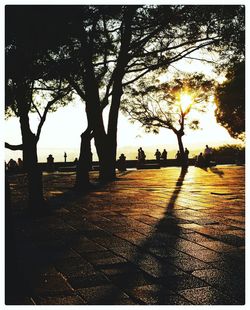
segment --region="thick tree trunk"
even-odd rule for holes
[[[44,207],[43,186],[42,176],[42,172],[38,165],[37,152],[37,143],[34,135],[27,137],[22,141],[26,141],[24,144],[23,157],[24,163],[24,167],[27,172],[28,182],[29,202],[29,206],[33,211],[39,210]]]
[[[83,77],[84,81],[86,112],[88,121],[88,125],[93,131],[94,140],[97,153],[99,160],[100,169],[99,174],[99,179],[104,182],[110,180],[110,161],[108,149],[107,136],[105,129],[102,115],[102,111],[100,99],[99,94],[99,86],[96,78],[94,69],[92,61],[93,56],[91,52],[91,47],[88,47],[88,43],[86,39],[84,42],[85,45],[84,50],[84,59],[85,69]]]
[[[91,170],[90,166],[92,161],[91,144],[90,145],[91,139],[91,132],[88,128],[86,131],[82,133],[81,138],[81,142],[79,159],[77,163],[76,176],[75,190],[87,191],[90,187],[89,170]]]
[[[182,166],[185,165],[185,157],[184,148],[182,140],[183,133],[182,132],[178,132],[177,135],[178,144],[180,153],[181,164]]]
[[[34,211],[39,210],[44,207],[43,186],[42,176],[42,172],[38,165],[37,150],[37,140],[35,135],[30,131],[29,124],[29,119],[27,114],[23,114],[25,115],[21,115],[20,119],[22,135],[23,147],[23,158],[24,168],[27,173],[28,183],[29,205],[30,209]]]
[[[109,117],[108,132],[108,141],[109,163],[109,176],[110,180],[114,180],[116,177],[116,167],[117,145],[117,135],[118,121],[120,102],[122,94],[122,85],[121,80],[118,86],[118,82],[114,83],[113,92],[114,92],[111,105]]]
[[[135,11],[135,7],[128,7],[124,15],[124,27],[122,30],[121,45],[119,54],[117,62],[117,66],[114,73],[114,79],[112,95],[112,100],[109,114],[108,131],[107,136],[108,134],[109,167],[110,171],[109,176],[111,180],[116,178],[116,166],[117,144],[117,134],[118,120],[121,98],[123,93],[122,86],[122,81],[125,74],[125,69],[129,61],[129,48],[132,36],[132,32],[131,25],[132,21]]]

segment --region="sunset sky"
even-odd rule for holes
[[[77,102],[64,108],[60,108],[57,112],[48,114],[47,119],[44,125],[38,147],[38,151],[39,161],[44,162],[49,154],[53,154],[55,161],[64,161],[63,155],[65,150],[68,155],[68,160],[72,160],[77,157],[80,144],[80,134],[84,131],[86,124],[84,106],[83,102]],[[169,155],[173,157],[177,149],[177,141],[175,136],[170,130],[162,129],[159,134],[147,134],[139,123],[131,124],[126,117],[120,114],[118,132],[118,154],[124,152],[128,159],[135,159],[137,150],[140,146],[144,148],[147,154],[147,158],[152,158],[156,148],[165,148],[169,151],[173,151]],[[183,138],[184,146],[189,148],[191,156],[197,153],[198,150],[203,151],[205,144],[209,144],[212,147],[229,143],[237,143],[241,142],[231,138],[225,129],[216,123],[214,116],[214,106],[211,105],[207,112],[200,115],[200,119],[202,130],[191,131],[187,129],[186,134]],[[19,122],[17,118],[11,118],[5,122],[5,140],[12,144],[17,144],[21,143],[21,136]],[[6,150],[5,157],[7,161],[11,158],[16,159],[22,156],[21,152]],[[35,128],[37,115],[33,114],[31,117],[33,128]],[[94,148],[92,150],[94,154]]]
[[[52,154],[56,161],[63,161],[64,152],[68,153],[68,161],[74,160],[79,154],[80,138],[80,134],[85,130],[86,124],[84,105],[80,100],[76,100],[68,106],[59,109],[54,113],[49,113],[46,121],[44,125],[38,146],[38,158],[40,162],[45,162],[48,155]],[[126,117],[120,113],[118,129],[118,144],[117,157],[121,152],[125,153],[127,159],[135,159],[138,147],[142,147],[146,152],[148,159],[153,158],[156,148],[162,149],[166,148],[169,153],[169,157],[173,159],[178,148],[176,136],[169,130],[165,129],[161,129],[158,135],[146,133],[139,123],[131,124]],[[226,144],[237,144],[242,142],[238,140],[232,139],[226,130],[216,122],[214,115],[215,104],[209,104],[207,112],[199,115],[200,123],[202,129],[194,131],[186,129],[183,139],[184,146],[190,150],[190,158],[203,150],[206,144],[214,147]],[[213,72],[213,66],[208,63],[195,60],[183,59],[170,67],[166,74],[159,77],[163,81],[168,80],[173,72],[186,72],[190,73],[199,72],[204,74],[208,77],[212,77],[222,82],[224,78],[223,74],[219,76]],[[15,118],[10,118],[5,123],[5,141],[11,144],[21,144],[21,137],[19,121]],[[5,154],[5,160],[7,161],[11,158],[16,159],[23,156],[21,151],[11,151],[6,149]],[[208,55],[200,52],[195,52],[191,56],[208,60],[216,61],[216,54],[212,54]],[[32,114],[30,118],[33,132],[36,132],[37,122],[37,115]],[[97,159],[94,147],[92,147],[95,161]],[[108,110],[103,113],[107,119]]]

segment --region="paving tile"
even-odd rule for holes
[[[169,296],[170,295],[174,293],[170,291],[165,287],[161,285],[152,284],[154,285],[149,285],[137,287],[134,288],[129,291],[129,295],[134,296],[132,297],[144,304],[150,305],[161,304],[166,304]]]
[[[36,296],[51,296],[60,294],[63,295],[63,294],[68,295],[72,294],[72,289],[65,280],[60,274],[56,274],[58,275],[33,275],[30,285],[32,287],[33,293]]]
[[[229,252],[235,249],[236,248],[231,245],[229,245],[223,242],[217,241],[212,241],[208,242],[201,242],[201,245],[205,247],[213,250],[219,252]]]
[[[107,276],[110,276],[123,274],[127,275],[132,273],[132,274],[136,273],[140,271],[140,269],[133,264],[131,263],[120,263],[122,264],[118,264],[106,266],[101,266],[99,270]]]
[[[56,268],[63,274],[67,277],[80,276],[86,276],[95,274],[95,270],[92,265],[82,258],[70,258],[57,262],[56,264]]]
[[[167,287],[170,290],[177,292],[180,290],[189,289],[207,286],[207,283],[203,281],[197,277],[189,274],[181,274],[179,275],[171,275],[160,279],[159,282],[160,283]]]
[[[82,288],[98,286],[106,284],[110,284],[110,281],[100,273],[95,273],[97,274],[94,274],[86,276],[81,276],[69,277],[67,280],[70,285],[75,289]]]
[[[205,250],[193,251],[189,251],[188,254],[189,255],[198,259],[206,263],[214,262],[218,261],[222,259],[222,254],[209,249],[203,249]]]
[[[117,255],[110,251],[104,251],[102,252],[97,252],[91,253],[94,255],[88,255],[87,258],[93,265],[98,267],[99,268],[106,267],[110,265],[117,264],[126,263],[127,261],[127,260]]]
[[[123,304],[127,305],[130,304],[134,304],[132,300],[129,297],[129,296],[120,290],[115,286],[111,285],[105,285],[103,286],[99,286],[88,288],[84,288],[77,290],[78,294],[80,294],[81,295],[83,299],[87,301],[87,304],[94,305],[114,305]]]
[[[125,273],[113,275],[108,275],[109,280],[113,283],[118,287],[123,288],[131,288],[146,285],[154,283],[154,279],[148,275],[141,271],[136,271],[138,272],[130,273]]]
[[[122,175],[118,180],[84,196],[72,196],[66,202],[61,199],[62,209],[58,208],[56,212],[42,218],[29,218],[19,212],[15,219],[18,260],[22,270],[21,274],[33,289],[23,297],[13,295],[13,300],[20,304],[63,305],[77,304],[102,305],[131,305],[135,304],[160,305],[223,305],[244,304],[245,296],[245,260],[244,167],[230,166],[219,166],[215,168],[224,173],[222,179],[212,170],[203,170],[190,166],[183,182],[179,182],[180,168],[170,167],[157,170],[129,171]],[[55,175],[44,176],[46,194],[48,198],[74,180],[75,175]]]
[[[183,258],[171,258],[170,261],[172,264],[181,269],[184,271],[186,271],[190,272],[195,270],[212,268],[210,265],[198,259],[190,257],[189,259]]]
[[[178,292],[179,294],[191,302],[192,304],[197,305],[236,305],[241,303],[237,303],[237,301],[230,297],[221,293],[219,290],[215,289],[210,286],[205,287],[197,288],[192,289],[182,290]]]
[[[82,305],[86,304],[86,300],[85,302],[81,297],[77,296],[56,296],[54,297],[41,297],[36,299],[36,304],[41,305]]]
[[[245,289],[244,276],[243,278],[236,274],[230,273],[226,273],[220,270],[216,269],[210,269],[206,270],[201,270],[195,271],[192,273],[194,276],[199,278],[203,280],[210,285],[217,288],[219,290],[232,297],[236,300],[239,301],[240,304],[244,304],[245,300]]]

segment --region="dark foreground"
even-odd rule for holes
[[[81,304],[100,305],[104,304],[127,305],[139,304],[196,305],[244,305],[245,291],[244,279],[245,275],[245,241],[244,166],[218,166],[207,170],[190,166],[187,172],[177,168],[166,168],[158,170],[146,170],[126,172],[116,181],[85,196],[77,195],[69,191],[74,174],[68,173],[57,173],[44,176],[47,196],[53,210],[51,214],[33,218],[20,210],[21,205],[26,205],[22,194],[23,178],[11,179],[11,186],[15,189],[13,209],[14,215],[13,220],[14,232],[12,248],[13,254],[6,278],[10,289],[7,293],[6,304],[51,304],[70,305]]]

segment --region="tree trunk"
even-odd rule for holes
[[[90,165],[92,164],[92,159],[91,146],[90,141],[91,143],[91,132],[89,129],[85,130],[81,135],[81,142],[79,159],[77,163],[75,189],[77,190],[81,190],[85,191],[89,189],[90,188],[89,171],[91,169]]]
[[[38,165],[37,154],[37,143],[34,135],[32,135],[26,138],[28,139],[23,143],[24,147],[23,154],[24,167],[27,172],[28,181],[29,203],[30,208],[35,211],[40,209],[44,206],[43,189],[42,172]]]
[[[182,132],[178,132],[177,135],[178,143],[180,154],[181,163],[182,167],[184,165],[184,161],[185,157],[183,144],[182,139],[183,134]]]
[[[114,180],[116,176],[116,167],[117,145],[117,133],[118,121],[120,102],[122,94],[122,85],[121,80],[117,86],[118,82],[114,82],[112,102],[110,110],[108,128],[108,138],[109,166],[109,176],[110,180]]]
[[[38,165],[37,152],[37,140],[35,135],[30,131],[29,124],[29,119],[27,114],[25,114],[20,116],[21,130],[22,134],[23,148],[23,158],[24,168],[27,173],[28,183],[29,204],[29,208],[34,211],[39,210],[44,207],[43,186],[42,176],[42,172]]]
[[[128,7],[124,15],[124,27],[121,32],[122,32],[121,39],[121,45],[117,62],[117,66],[114,73],[114,80],[112,92],[112,100],[109,115],[108,129],[107,136],[108,134],[109,167],[110,171],[109,176],[111,180],[116,178],[116,168],[117,136],[117,132],[119,111],[121,99],[123,93],[122,86],[122,81],[125,74],[125,69],[129,61],[129,46],[131,41],[132,35],[131,23],[136,9],[133,7]]]

